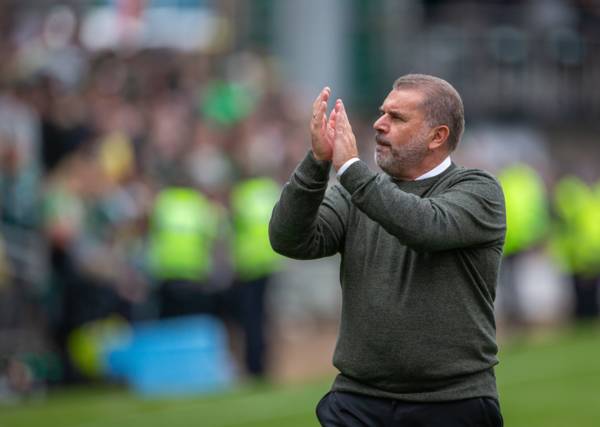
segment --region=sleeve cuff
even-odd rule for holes
[[[336,177],[337,175],[337,178],[341,177],[341,176],[349,167],[351,165],[356,162],[360,160],[357,156],[346,161],[340,168],[337,172]]]
[[[363,186],[370,182],[377,177],[377,173],[371,171],[364,161],[357,161],[350,164],[345,172],[338,178],[341,184],[351,195]]]
[[[331,168],[331,161],[321,161],[316,159],[310,149],[305,157],[296,169],[295,174],[297,178],[301,181],[301,183],[310,188],[318,188],[328,184],[329,180],[329,172]]]

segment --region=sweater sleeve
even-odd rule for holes
[[[404,244],[418,251],[440,251],[460,248],[503,244],[506,228],[504,198],[500,185],[491,175],[479,170],[467,170],[459,172],[447,189],[440,194],[429,197],[422,197],[402,191],[393,181],[383,179],[368,168],[364,162],[355,162],[340,178],[341,183],[351,196],[351,202],[374,221],[381,225],[387,232],[395,236]]]
[[[310,151],[306,158],[301,162],[284,187],[280,199],[273,210],[269,226],[269,236],[271,245],[275,251],[290,258],[303,259],[314,259],[332,255],[339,251],[345,235],[346,220],[350,204],[349,197],[343,188],[337,185],[327,189],[331,163],[316,160]]]

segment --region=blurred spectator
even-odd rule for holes
[[[525,253],[539,247],[544,244],[548,234],[550,222],[549,206],[543,181],[534,169],[524,164],[517,164],[505,168],[499,172],[498,177],[504,192],[506,207],[507,232],[504,248],[504,256],[501,275],[507,314],[507,320],[515,326],[524,323],[524,309],[523,305],[532,303],[520,299],[516,271],[519,260]]]
[[[233,187],[231,198],[231,213],[233,224],[233,257],[235,272],[235,283],[228,294],[233,313],[243,331],[245,347],[245,365],[248,373],[257,377],[265,375],[268,361],[268,314],[266,304],[266,296],[271,276],[280,269],[280,256],[273,251],[269,242],[268,227],[272,209],[278,199],[280,191],[278,184],[268,177],[244,179]]]
[[[71,333],[85,323],[116,313],[127,319],[132,318],[132,304],[140,300],[143,295],[144,282],[134,267],[128,254],[122,254],[121,246],[127,246],[128,235],[125,226],[134,216],[131,197],[127,197],[126,190],[119,187],[107,177],[107,170],[103,169],[97,151],[91,148],[77,151],[63,160],[52,175],[47,187],[44,205],[44,230],[50,245],[51,274],[49,306],[52,332],[63,358],[65,381],[75,381],[80,379],[80,375],[73,367],[67,349],[67,343]]]
[[[149,257],[152,276],[158,287],[160,300],[160,317],[162,318],[199,313],[217,314],[219,309],[218,294],[215,289],[210,287],[210,278],[213,271],[213,249],[223,219],[220,209],[194,189],[183,187],[167,187],[158,194],[151,217]]]
[[[597,318],[600,313],[599,287],[600,283],[600,192],[593,188],[588,187],[582,180],[571,176],[566,176],[557,183],[554,196],[555,207],[558,218],[553,237],[553,249],[562,265],[571,275],[575,293],[575,301],[574,314],[576,319],[582,319]]]
[[[21,100],[15,90],[0,96],[0,173],[1,199],[0,206],[4,223],[27,228],[34,227],[37,221],[36,217],[40,175],[39,164],[39,152],[40,148],[38,115]]]

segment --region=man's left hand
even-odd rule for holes
[[[335,170],[338,171],[341,166],[347,161],[358,156],[358,152],[356,144],[356,139],[354,135],[342,101],[338,99],[335,105],[335,134],[332,159]]]

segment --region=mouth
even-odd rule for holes
[[[376,134],[375,136],[375,140],[378,147],[391,147],[391,143],[385,139],[379,134]]]

